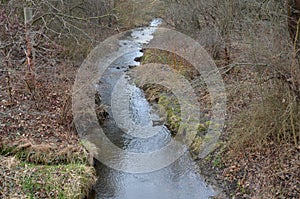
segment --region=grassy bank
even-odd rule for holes
[[[52,142],[52,138],[48,136],[46,139],[49,142],[43,142],[38,144],[32,139],[21,139],[16,136],[16,140],[19,139],[19,141],[10,141],[2,139],[0,147],[0,198],[76,198],[80,199],[86,197],[96,179],[95,169],[89,165],[88,160],[88,154],[75,136],[67,142],[59,144]]]
[[[18,158],[10,156],[6,157],[1,156],[0,163],[1,173],[0,171],[1,185],[0,194],[1,198],[66,198],[75,198],[82,199],[87,195],[95,179],[94,169],[84,164],[46,165],[41,165],[19,161]]]

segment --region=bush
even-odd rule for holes
[[[286,85],[279,81],[275,81],[273,84],[263,85],[261,89],[261,96],[251,103],[245,111],[241,112],[235,116],[229,130],[232,134],[229,146],[235,150],[242,151],[249,147],[254,148],[259,148],[268,146],[269,143],[284,144],[292,143],[297,147],[299,143],[300,133],[300,117],[299,102],[293,92],[288,89]]]

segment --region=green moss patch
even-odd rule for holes
[[[93,167],[88,166],[87,159],[87,153],[83,147],[79,144],[62,147],[56,146],[52,144],[40,144],[24,143],[17,145],[1,143],[0,152],[0,198],[82,198],[87,195],[90,189],[96,180],[96,175]]]
[[[21,162],[14,157],[2,157],[0,159],[0,168],[1,166],[0,175],[0,197],[3,198],[63,198],[82,198],[87,195],[91,186],[95,181],[95,172],[93,167],[80,164],[56,165],[39,165]]]

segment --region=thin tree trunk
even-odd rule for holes
[[[31,8],[26,8],[25,6],[24,11],[25,24],[26,38],[26,48],[27,46],[26,55],[26,60],[27,68],[25,74],[25,83],[26,88],[30,94],[34,97],[35,91],[35,80],[34,61],[33,42],[32,34],[31,29],[32,16],[33,16]]]

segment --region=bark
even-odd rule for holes
[[[300,16],[300,0],[287,0],[287,4],[288,22],[288,27],[291,39],[292,39],[293,43],[298,43],[299,37],[299,35],[297,35],[297,26]]]

